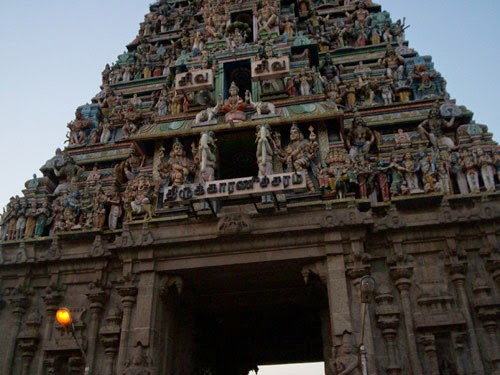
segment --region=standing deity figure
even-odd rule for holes
[[[419,165],[422,175],[422,182],[425,193],[429,193],[434,191],[436,186],[435,169],[435,164],[432,155],[429,155],[424,149],[420,153]]]
[[[34,233],[35,237],[39,237],[43,236],[49,218],[51,214],[47,201],[44,201],[41,207],[36,210],[36,216],[37,216],[35,228]]]
[[[354,19],[356,28],[357,27],[362,27],[367,26],[370,18],[365,1],[363,0],[362,0],[358,3],[357,8],[354,12],[350,14],[347,12],[344,14],[347,16],[348,20],[350,20]]]
[[[361,375],[359,368],[360,361],[358,355],[354,351],[354,349],[350,342],[349,334],[344,334],[341,346],[337,350],[336,356],[331,357],[336,359],[330,363],[332,373],[336,373],[338,375]]]
[[[493,159],[489,153],[485,153],[482,148],[477,148],[477,160],[484,186],[487,192],[491,192],[495,191],[495,182],[494,177],[495,171]]]
[[[273,160],[274,152],[273,141],[271,137],[271,130],[269,124],[258,125],[256,131],[256,140],[257,146],[256,155],[258,166],[258,177],[268,176],[273,174]]]
[[[108,218],[108,226],[110,230],[116,230],[118,227],[118,222],[121,217],[123,212],[122,207],[122,200],[121,195],[119,191],[115,191],[111,197],[107,201],[110,207]]]
[[[452,152],[450,155],[450,163],[451,161],[450,173],[454,175],[459,189],[459,194],[469,194],[469,190],[466,175],[464,172],[465,171],[464,164],[462,156],[459,152]]]
[[[456,148],[454,141],[450,138],[445,135],[444,134],[445,129],[452,127],[454,123],[455,117],[453,116],[450,121],[446,121],[441,115],[439,105],[437,101],[429,112],[428,118],[418,125],[418,131],[422,136],[427,138],[434,147],[445,146],[452,150]]]
[[[306,180],[307,187],[309,191],[316,191],[315,185],[309,174],[312,160],[316,159],[317,155],[317,148],[311,147],[312,143],[308,140],[305,139],[303,134],[294,122],[290,130],[290,141],[287,147],[282,152],[282,161],[286,164],[288,172],[304,172]]]
[[[414,159],[411,153],[407,152],[404,156],[403,164],[405,181],[406,181],[410,194],[420,193],[423,191],[419,187],[417,172],[419,169],[418,163]]]
[[[395,51],[393,47],[389,44],[386,51],[384,58],[380,62],[382,66],[386,68],[386,76],[393,79],[401,79],[404,73],[404,58]]]
[[[272,175],[274,172],[273,168],[274,164],[274,156],[276,148],[274,146],[274,142],[271,135],[271,129],[268,124],[258,125],[256,131],[256,140],[257,146],[256,155],[258,167],[258,176],[262,178]],[[272,203],[272,195],[267,195],[262,197],[262,203]]]
[[[497,148],[495,152],[493,160],[494,160],[494,164],[496,169],[497,177],[500,183],[500,149]]]
[[[375,136],[373,132],[367,127],[365,122],[361,115],[358,111],[354,111],[354,116],[352,122],[352,126],[349,132],[346,140],[348,149],[349,149],[349,156],[354,157],[359,153],[368,153],[371,147],[375,141]]]
[[[476,154],[469,150],[465,150],[461,152],[462,158],[462,165],[465,170],[468,185],[471,193],[480,193],[479,180],[479,176],[477,158]]]
[[[404,17],[402,21],[399,19],[394,26],[394,32],[399,47],[402,48],[405,40],[405,30],[411,26],[405,26],[405,22],[406,20]]]

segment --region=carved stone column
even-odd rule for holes
[[[423,345],[426,358],[426,374],[431,375],[440,375],[439,369],[439,365],[436,350],[435,342],[435,338],[433,334],[428,333],[428,334],[420,336],[419,341]]]
[[[15,351],[17,339],[21,327],[22,319],[26,311],[26,309],[29,305],[28,292],[23,288],[16,288],[9,293],[8,301],[12,309],[12,313],[14,317],[14,321],[11,330],[9,344],[5,350],[6,350],[5,360],[3,374],[7,375],[11,375],[12,371],[12,367]]]
[[[497,322],[500,316],[500,302],[491,295],[491,289],[482,278],[477,278],[474,283],[473,291],[475,296],[474,302],[478,318],[482,323],[488,336],[488,342],[489,359],[495,372],[496,373],[500,373],[500,350],[497,333],[498,327]]]
[[[393,241],[395,255],[388,259],[388,263],[390,267],[390,275],[394,282],[399,292],[402,308],[402,314],[405,325],[405,330],[407,347],[409,351],[409,357],[411,369],[413,375],[423,375],[421,364],[419,359],[413,319],[413,314],[411,306],[410,289],[412,284],[411,279],[413,272],[413,258],[403,252],[401,241]]]
[[[136,301],[136,298],[138,291],[137,287],[133,278],[130,275],[125,277],[121,281],[121,285],[116,286],[117,293],[120,295],[121,299],[123,315],[121,323],[121,331],[118,355],[117,364],[117,373],[121,374],[123,371],[126,357],[127,359],[129,333],[132,311],[132,309]]]
[[[466,277],[465,275],[467,271],[467,264],[456,257],[450,257],[450,258],[446,266],[450,275],[450,277],[455,287],[457,295],[457,304],[465,318],[469,337],[471,356],[473,367],[473,374],[483,374],[485,373],[482,361],[476,332],[469,308],[469,302],[466,291],[464,286]]]
[[[105,320],[106,324],[100,329],[99,334],[101,342],[104,347],[105,357],[105,362],[103,374],[106,375],[114,375],[115,364],[115,358],[118,352],[119,345],[120,339],[120,332],[121,314],[118,309],[111,309],[108,315]]]
[[[90,303],[90,321],[88,333],[88,340],[87,355],[89,371],[90,375],[94,375],[95,373],[94,366],[95,368],[96,350],[98,335],[100,315],[102,311],[104,303],[106,299],[106,293],[102,285],[94,283],[89,284],[89,291],[86,295]]]
[[[38,348],[39,337],[40,333],[41,317],[38,310],[34,310],[28,317],[26,322],[25,327],[20,333],[18,337],[18,347],[21,351],[22,365],[22,375],[30,375],[30,368],[32,360]]]
[[[468,366],[468,361],[465,360],[464,352],[465,346],[466,337],[466,333],[460,332],[453,332],[452,335],[453,345],[455,352],[457,360],[457,375],[464,375],[469,373]]]
[[[399,361],[399,353],[396,339],[399,325],[399,319],[400,309],[392,303],[394,298],[389,291],[380,290],[380,293],[375,296],[375,300],[378,306],[377,306],[375,314],[377,318],[377,326],[381,329],[386,345],[386,349],[388,358],[388,362],[385,367],[388,375],[400,375],[402,371]]]
[[[45,294],[42,298],[45,304],[46,317],[44,330],[42,338],[42,343],[47,343],[51,340],[52,336],[53,327],[55,319],[55,315],[58,308],[63,298],[63,294],[61,289],[53,285],[51,285],[46,289]],[[38,364],[37,375],[44,375],[44,356],[42,355]]]

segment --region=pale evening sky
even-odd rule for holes
[[[0,120],[1,126],[0,149],[1,161],[0,206],[6,205],[10,196],[20,194],[25,182],[36,172],[40,177],[39,167],[54,154],[55,149],[64,146],[66,124],[74,118],[74,112],[77,107],[88,102],[98,91],[104,65],[115,61],[117,55],[125,51],[125,45],[134,39],[151,0],[92,0],[78,1],[56,0],[1,0],[0,5],[0,44],[3,49],[0,60]],[[406,16],[406,23],[411,26],[405,34],[411,46],[422,55],[432,55],[436,69],[447,79],[449,92],[459,105],[465,105],[474,112],[476,122],[488,125],[497,140],[500,132],[500,107],[497,101],[499,84],[499,47],[500,33],[497,25],[500,18],[500,1],[496,0],[380,0],[376,1],[391,13],[393,20]],[[311,366],[290,372],[268,369],[262,370],[259,375],[322,374],[322,366]]]

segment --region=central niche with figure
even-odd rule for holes
[[[232,13],[231,16],[231,24],[227,28],[226,32],[234,37],[236,45],[244,43],[252,42],[254,38],[253,23],[253,16],[251,11],[242,11],[244,12]],[[238,46],[241,47],[241,45]]]
[[[246,90],[251,91],[252,86],[251,75],[251,65],[249,59],[235,61],[224,63],[224,97],[225,99],[229,97],[229,89],[233,81],[239,89],[238,95],[244,99]]]

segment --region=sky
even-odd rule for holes
[[[12,195],[21,194],[25,182],[36,172],[40,177],[39,168],[53,155],[56,148],[64,146],[67,123],[72,120],[77,107],[88,102],[99,90],[102,71],[106,63],[112,63],[125,49],[125,45],[134,39],[151,0],[82,0],[78,1],[56,0],[0,0],[0,44],[4,48],[0,56],[0,150],[1,162],[0,206],[4,206]],[[411,26],[405,33],[410,45],[422,55],[432,55],[435,67],[447,79],[449,92],[459,105],[464,105],[474,112],[476,122],[487,125],[497,141],[500,130],[500,113],[496,99],[500,85],[498,68],[500,64],[499,51],[500,32],[497,23],[500,18],[500,0],[481,0],[473,2],[469,0],[376,0],[395,19],[406,17],[406,24]],[[295,373],[313,375],[322,370],[302,370]],[[269,372],[259,372],[260,375],[284,375],[286,372]]]

